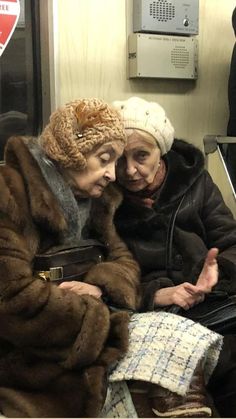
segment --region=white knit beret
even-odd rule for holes
[[[160,148],[162,155],[167,153],[170,149],[172,145],[174,138],[174,129],[172,125],[167,117],[165,112],[163,108],[157,103],[153,102],[149,102],[141,98],[137,97],[132,97],[127,100],[123,101],[116,101],[111,104],[119,111],[123,122],[126,129],[139,129],[148,133],[152,135],[155,139]]]

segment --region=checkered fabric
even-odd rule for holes
[[[128,352],[125,356],[112,370],[109,377],[109,399],[107,399],[104,408],[104,417],[134,417],[132,402],[129,397],[127,386],[124,386],[124,381],[131,380],[141,380],[154,383],[180,395],[184,396],[188,390],[195,369],[199,361],[202,360],[204,371],[205,381],[207,383],[217,363],[223,340],[222,336],[188,319],[170,313],[160,312],[149,312],[151,313],[136,314],[132,315],[129,326],[130,332],[130,339]],[[121,412],[121,416],[119,416],[119,409]],[[126,410],[127,415],[123,414]]]

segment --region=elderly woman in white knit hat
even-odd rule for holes
[[[132,97],[127,100],[114,102],[114,107],[119,111],[126,129],[128,142],[123,155],[119,160],[117,168],[117,180],[123,192],[124,199],[115,216],[115,224],[120,235],[126,243],[140,265],[142,273],[142,311],[163,310],[171,311],[195,319],[197,313],[201,315],[206,312],[211,301],[216,304],[222,297],[236,293],[236,223],[230,211],[226,206],[217,187],[204,167],[204,157],[198,149],[183,140],[174,139],[174,129],[162,107],[158,104],[136,97]],[[234,336],[225,336],[223,349],[217,366],[209,383],[209,388],[219,412],[225,417],[236,417],[236,411],[236,355],[233,351],[235,341]],[[236,331],[228,329],[226,333],[233,333]]]

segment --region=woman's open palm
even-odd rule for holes
[[[201,272],[197,281],[196,285],[199,289],[199,291],[201,291],[205,293],[210,293],[213,287],[217,284],[218,280],[218,266],[217,261],[216,259],[219,251],[217,248],[213,248],[208,251],[203,268]]]

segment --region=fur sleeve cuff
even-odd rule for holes
[[[127,269],[124,261],[123,264],[117,263],[113,262],[106,262],[98,264],[91,269],[86,276],[85,281],[90,284],[98,286],[102,291],[105,298],[108,304],[114,305],[121,308],[134,310],[138,307],[139,301],[139,288],[138,277],[136,273],[133,273],[134,277],[133,278],[129,266],[127,266]]]
[[[143,294],[141,310],[144,311],[153,311],[154,309],[154,298],[155,292],[162,288],[170,287],[174,286],[174,284],[171,279],[163,277],[151,281],[151,282],[147,284],[143,284]]]

